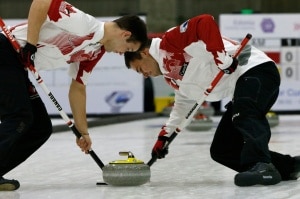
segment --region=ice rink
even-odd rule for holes
[[[219,118],[214,116],[214,128],[208,131],[193,132],[186,130],[179,134],[170,146],[169,154],[165,159],[156,161],[151,167],[151,177],[150,182],[140,186],[128,187],[119,187],[108,185],[96,185],[97,182],[103,182],[102,171],[91,157],[82,153],[75,143],[75,137],[70,130],[59,133],[54,133],[46,144],[19,167],[9,173],[4,177],[18,179],[22,186],[15,192],[0,192],[0,199],[124,199],[138,199],[142,198],[151,199],[236,199],[300,199],[300,181],[285,181],[272,186],[238,187],[234,185],[233,179],[235,172],[215,162],[210,158],[209,150],[215,128]],[[125,158],[118,155],[119,151],[131,151],[139,159],[148,162],[151,157],[151,150],[161,126],[166,121],[165,117],[154,118],[90,128],[90,133],[93,140],[93,149],[103,162],[107,164],[111,161]],[[279,115],[279,126],[272,128],[273,133],[270,145],[270,149],[283,153],[294,155],[300,155],[300,116]]]

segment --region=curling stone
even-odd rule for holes
[[[193,118],[191,122],[186,128],[187,129],[191,131],[206,131],[211,129],[213,125],[213,121],[208,117],[206,115],[199,113],[201,114],[196,114]]]
[[[211,106],[206,102],[204,102],[197,111],[196,115],[197,114],[203,114],[209,117],[213,116],[215,113],[215,111],[213,107]]]
[[[144,184],[148,182],[149,182],[151,174],[150,169],[150,167],[142,161],[135,158],[132,152],[128,151],[126,152],[119,152],[120,157],[121,156],[127,156],[129,157],[125,160],[118,160],[110,162],[110,163],[102,168],[103,172],[103,178],[104,182],[110,185],[119,186],[136,186]]]
[[[279,123],[279,118],[277,114],[275,112],[269,111],[266,115],[267,119],[269,123],[270,127],[274,127],[278,125]]]

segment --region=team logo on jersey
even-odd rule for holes
[[[180,26],[180,33],[181,33],[185,32],[188,27],[188,24],[189,20],[186,21],[182,24]]]

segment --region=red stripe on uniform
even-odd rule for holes
[[[57,21],[61,18],[61,16],[59,12],[60,8],[59,10],[62,0],[52,0],[51,4],[48,11],[48,15],[50,19],[51,20],[56,22]]]

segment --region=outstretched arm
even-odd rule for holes
[[[79,132],[81,133],[82,137],[79,139],[77,139],[77,144],[81,149],[83,152],[88,153],[91,147],[92,142],[89,136],[88,129],[88,127],[86,115],[86,86],[80,83],[73,79],[72,80],[69,92],[69,99],[72,112],[74,119],[75,125]]]

